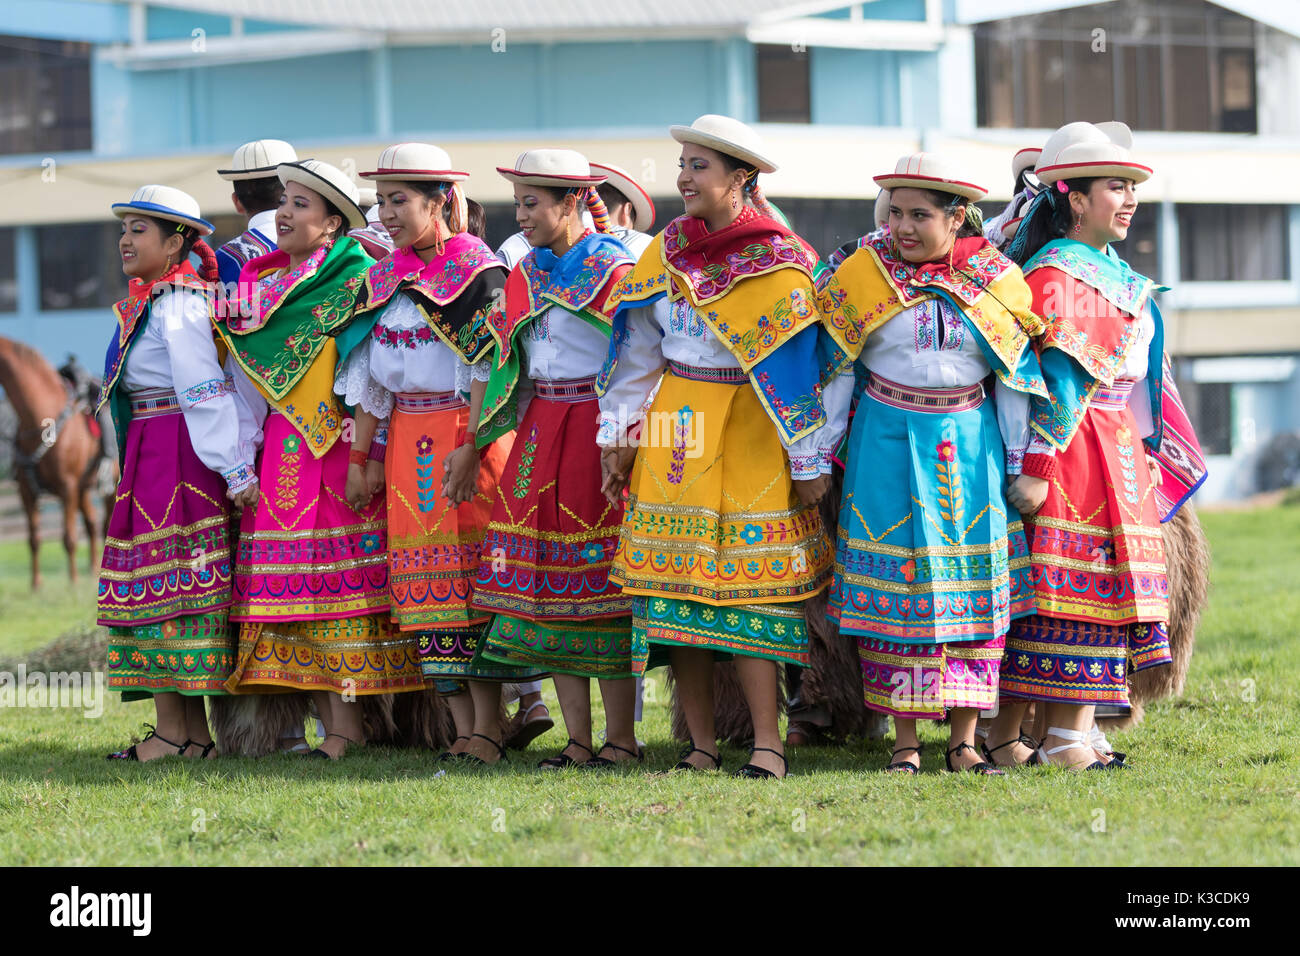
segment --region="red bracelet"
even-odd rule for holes
[[[351,449],[349,452],[349,464],[353,464],[361,466],[365,465],[368,459],[367,452],[363,450]]]

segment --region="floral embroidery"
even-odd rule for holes
[[[525,440],[517,470],[513,494],[516,499],[522,499],[527,496],[531,481],[531,474],[538,445],[539,429],[535,422],[530,429],[529,433]]]
[[[748,544],[755,544],[762,540],[763,536],[762,528],[758,524],[748,523],[743,527],[740,537]]]
[[[182,395],[183,401],[191,408],[222,395],[234,392],[233,380],[229,378],[211,379],[201,382],[186,389]]]
[[[372,533],[367,533],[360,538],[360,546],[363,552],[367,554],[373,554],[380,546],[380,540],[379,535]]]
[[[434,334],[431,328],[424,326],[413,329],[395,329],[389,328],[377,322],[372,330],[372,336],[377,343],[388,348],[398,348],[413,349],[434,340]]]
[[[285,437],[282,443],[282,449],[285,454],[293,454],[299,451],[301,440],[297,435],[292,434]]]
[[[600,561],[605,555],[604,547],[598,542],[593,541],[588,543],[583,549],[581,553],[588,563],[594,563]]]
[[[694,410],[688,405],[678,410],[675,417],[673,445],[670,456],[670,462],[667,479],[671,484],[680,484],[684,475],[686,452],[686,447],[694,414]]]
[[[433,442],[429,436],[421,435],[416,442],[416,479],[418,508],[421,513],[432,512],[436,504],[436,494],[433,475],[434,467]]]
[[[942,425],[942,433],[946,438],[936,446],[936,454],[938,461],[936,468],[936,477],[938,485],[938,500],[943,518],[955,526],[959,538],[964,537],[962,526],[964,522],[964,499],[959,470],[955,465],[956,459],[956,448],[952,439],[955,435],[955,421],[946,417]]]
[[[1121,426],[1116,432],[1117,446],[1125,499],[1131,504],[1136,506],[1139,502],[1138,483],[1134,448],[1132,444],[1132,431],[1126,426]]]

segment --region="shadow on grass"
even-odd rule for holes
[[[679,759],[680,744],[670,741],[645,746],[645,760],[601,769],[574,767],[557,771],[539,770],[537,762],[557,751],[539,747],[511,755],[508,762],[482,767],[451,761],[439,762],[431,751],[375,746],[353,751],[337,762],[287,753],[258,758],[225,756],[206,761],[169,756],[144,763],[105,760],[105,752],[51,742],[28,742],[0,748],[0,781],[38,783],[52,781],[72,785],[118,782],[135,776],[142,780],[186,778],[199,782],[212,777],[308,781],[315,779],[384,782],[415,779],[453,778],[482,779],[504,777],[535,780],[643,776],[667,773]],[[791,775],[803,776],[818,773],[857,773],[878,771],[888,760],[888,747],[885,741],[855,741],[840,747],[803,747],[791,756]],[[749,749],[722,746],[723,771],[697,774],[703,779],[729,775],[748,760]],[[927,757],[922,766],[927,773],[940,770],[943,760]]]

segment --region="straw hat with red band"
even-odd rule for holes
[[[677,142],[701,145],[740,160],[755,167],[759,172],[767,174],[775,172],[777,167],[764,153],[765,147],[757,132],[741,121],[725,116],[714,114],[706,114],[696,119],[690,126],[676,125],[670,127],[670,133]]]
[[[294,149],[289,143],[274,139],[263,139],[242,144],[233,154],[231,168],[217,170],[218,176],[228,181],[236,181],[267,178],[271,179],[276,178],[278,165],[285,162],[295,162],[298,158]]]
[[[936,154],[922,152],[908,155],[899,159],[893,173],[874,176],[874,182],[886,189],[911,188],[930,189],[953,194],[971,200],[978,200],[987,195],[987,189],[966,181],[960,177],[954,165],[945,158]]]
[[[1012,164],[1012,180],[1016,180],[1026,170],[1032,171],[1037,163],[1042,152],[1042,148],[1034,147],[1020,149],[1013,157]]]
[[[363,228],[366,224],[366,217],[359,204],[360,197],[358,187],[349,177],[336,167],[318,160],[309,159],[298,162],[279,164],[277,173],[282,183],[296,182],[317,193],[334,205],[345,216],[349,228]]]
[[[594,173],[591,165],[583,155],[575,150],[544,148],[529,150],[519,155],[513,167],[497,167],[497,171],[506,179],[517,184],[565,188],[597,186],[606,181],[606,175]]]
[[[1148,180],[1153,169],[1130,159],[1132,135],[1128,125],[1115,121],[1094,124],[1080,121],[1066,124],[1052,134],[1043,148],[1034,170],[1036,177],[1047,186],[1060,180],[1081,178],[1112,177],[1128,179],[1138,183]]]
[[[637,226],[648,228],[654,220],[655,210],[651,197],[645,189],[620,167],[609,164],[591,162],[590,167],[593,172],[605,175],[605,182],[615,188],[627,198],[634,208]]]
[[[380,155],[377,169],[360,173],[362,178],[374,181],[427,181],[462,182],[469,178],[469,173],[453,169],[449,154],[435,145],[421,143],[404,143],[388,147]]]

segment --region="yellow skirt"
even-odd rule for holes
[[[738,384],[685,377],[691,373],[674,367],[665,374],[659,393],[645,421],[630,484],[631,491],[610,578],[631,595],[672,598],[718,606],[798,603],[828,585],[834,556],[816,507],[803,507],[795,493],[787,456],[777,433],[748,381]]]

